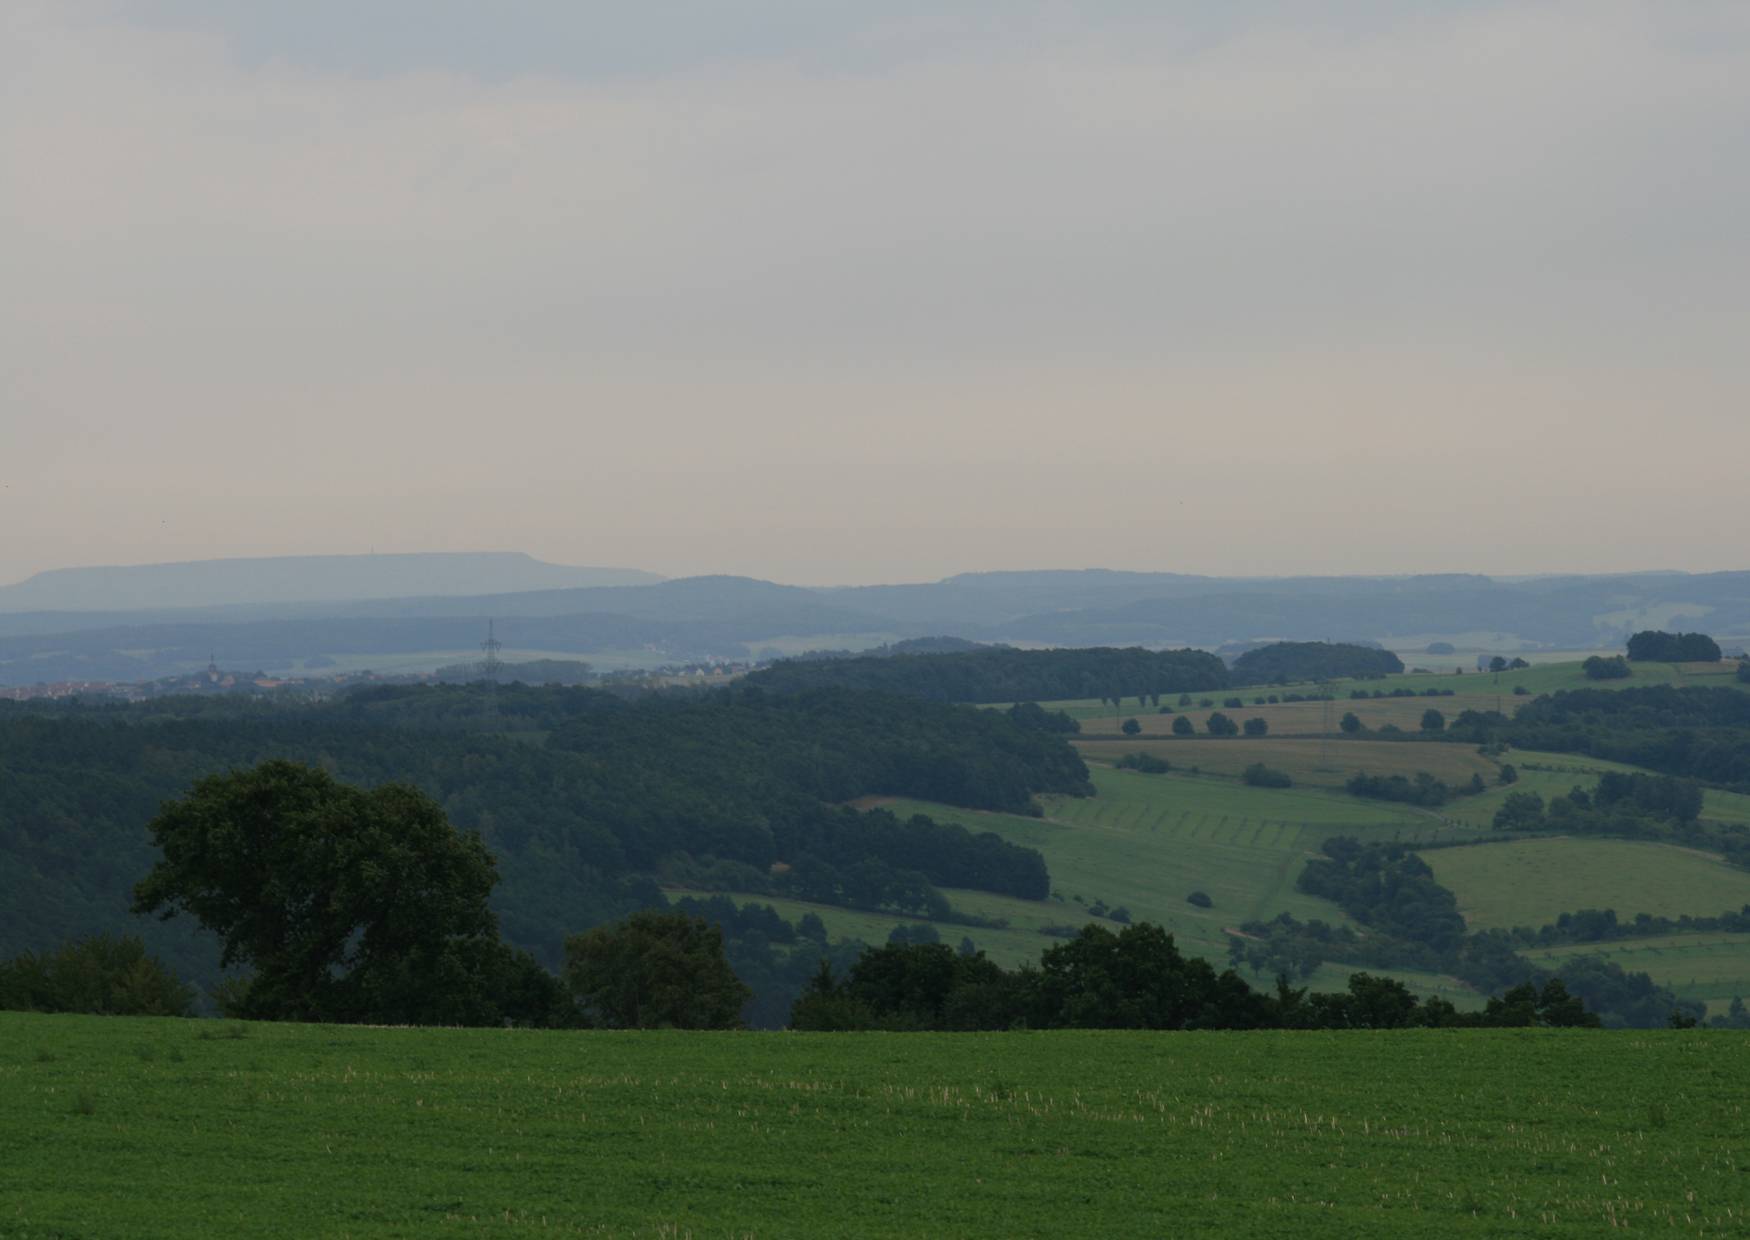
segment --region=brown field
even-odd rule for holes
[[[1204,773],[1238,776],[1248,765],[1259,762],[1288,774],[1299,784],[1317,787],[1340,787],[1354,773],[1413,775],[1424,770],[1451,784],[1467,783],[1475,773],[1493,785],[1500,767],[1466,745],[1268,737],[1220,739],[1203,737],[1162,739],[1144,737],[1133,739],[1076,739],[1076,747],[1089,762],[1113,763],[1125,753],[1146,752],[1169,761],[1179,771],[1196,767]]]
[[[1353,711],[1370,730],[1390,724],[1411,732],[1418,731],[1424,711],[1437,708],[1450,721],[1465,709],[1499,710],[1509,715],[1529,698],[1493,693],[1465,694],[1436,698],[1414,697],[1353,700],[1342,697],[1329,703],[1308,702],[1253,705],[1254,692],[1239,694],[1246,704],[1234,709],[1219,704],[1230,694],[1219,692],[1209,695],[1217,703],[1213,708],[1175,707],[1176,713],[1190,717],[1201,734],[1210,714],[1218,711],[1243,724],[1247,718],[1261,717],[1268,723],[1271,736],[1316,736],[1327,729],[1326,710],[1329,706],[1329,729],[1334,732],[1343,714]],[[1124,719],[1135,718],[1142,727],[1142,735],[1170,737],[1174,716],[1145,711],[1128,702],[1115,721],[1112,713],[1082,718],[1083,736],[1089,738],[1122,738],[1119,727]]]

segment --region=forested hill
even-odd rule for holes
[[[1493,734],[1523,749],[1589,754],[1742,791],[1750,791],[1750,694],[1735,688],[1703,686],[1646,686],[1612,690],[1587,689],[1559,692],[1523,705],[1508,724],[1485,722],[1455,728],[1453,740],[1490,739]]]
[[[143,829],[163,801],[180,795],[200,776],[277,757],[309,762],[359,785],[405,780],[435,797],[458,828],[480,831],[503,875],[494,898],[506,938],[555,964],[564,936],[660,900],[657,879],[938,916],[948,910],[937,886],[971,887],[1039,898],[1050,883],[1038,853],[957,826],[844,809],[837,802],[868,794],[906,795],[975,807],[1026,812],[1035,791],[1088,792],[1087,770],[1061,737],[1023,729],[1002,715],[908,698],[839,693],[781,697],[743,690],[627,701],[591,690],[506,688],[499,693],[499,731],[482,731],[483,705],[478,687],[437,686],[370,690],[329,706],[278,709],[259,703],[173,701],[135,707],[35,709],[0,702],[0,958],[102,931],[138,932],[184,976],[213,981],[217,951],[178,924],[141,923],[128,913],[131,888],[154,861]]]
[[[1216,655],[1194,650],[1152,651],[1138,647],[1096,648],[1027,650],[1000,648],[950,653],[825,660],[790,659],[747,676],[745,684],[787,694],[825,688],[887,692],[945,702],[996,703],[1206,691],[1227,686],[1228,670]]]
[[[1283,684],[1341,678],[1369,678],[1404,672],[1404,665],[1397,655],[1381,648],[1347,643],[1283,641],[1269,644],[1244,652],[1234,662],[1231,674],[1235,685]]]

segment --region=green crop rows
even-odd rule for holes
[[[0,1014],[0,1235],[138,1237],[523,1235],[732,1236],[1268,1236],[1591,1235],[1613,1226],[1688,1234],[1743,1235],[1750,1183],[1742,1141],[1750,1099],[1749,1036],[1720,1032],[1605,1034],[1571,1031],[1206,1034],[1088,1033],[965,1035],[628,1034],[376,1029]]]

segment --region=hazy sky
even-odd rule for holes
[[[1750,568],[1750,6],[1742,0],[1076,3],[783,0],[593,3],[576,0],[310,0],[274,5],[215,0],[0,3],[0,582],[53,566],[305,552],[519,549],[564,562],[751,574],[806,583],[915,579],[984,568],[1108,566],[1236,573]]]

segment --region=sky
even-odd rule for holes
[[[1092,566],[1230,574],[1750,569],[1750,6],[1736,0],[1004,2],[303,0],[292,6],[209,0],[9,0],[0,7],[0,583],[53,567],[304,553],[516,549],[559,562],[824,584],[927,579],[970,570]]]

